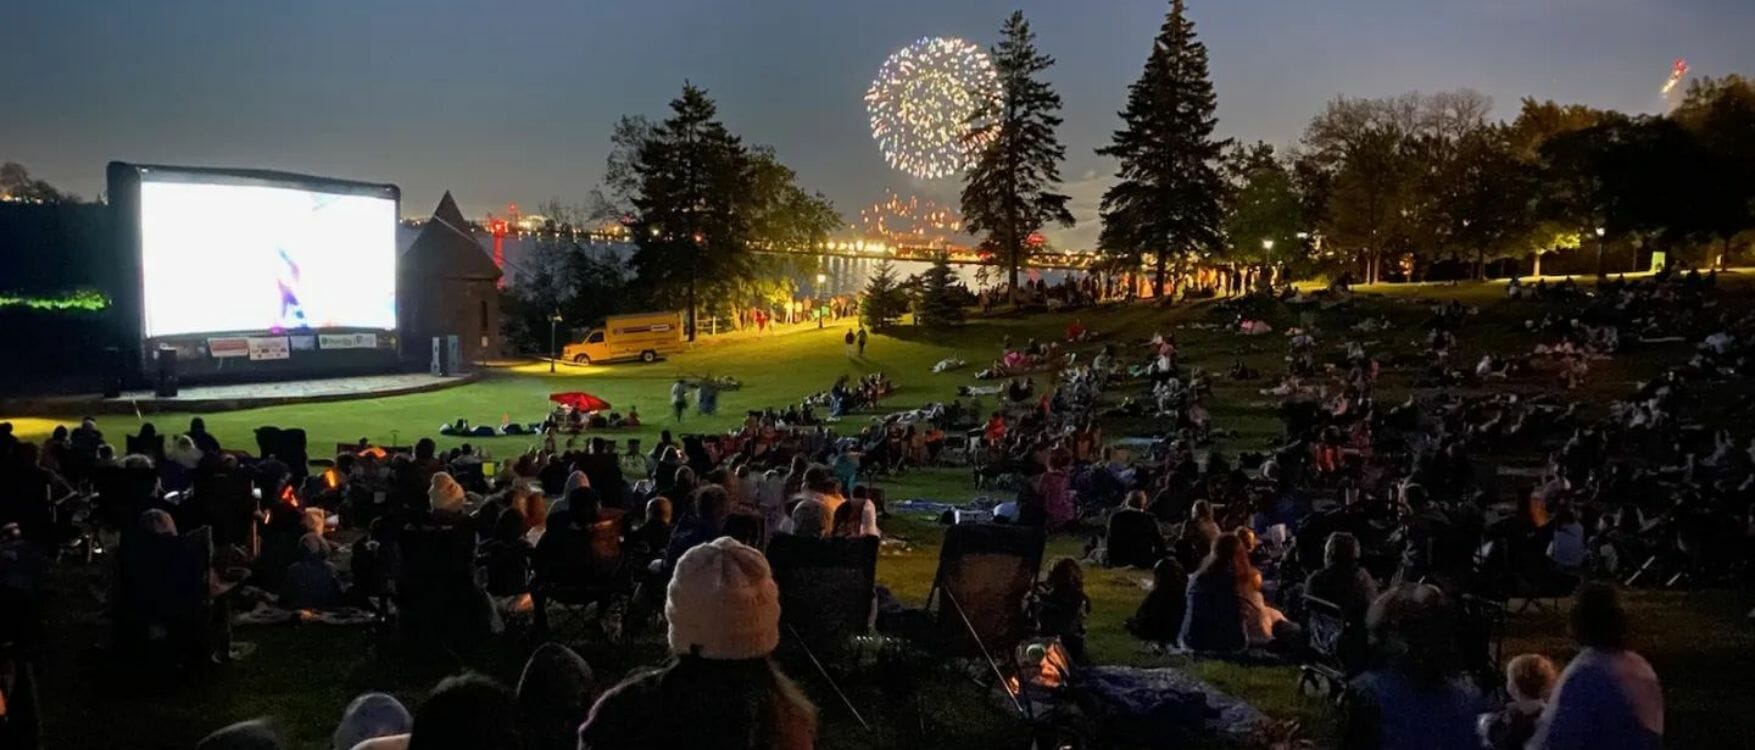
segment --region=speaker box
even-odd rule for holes
[[[155,396],[162,398],[169,398],[176,397],[179,392],[180,381],[178,371],[178,362],[179,354],[177,350],[172,348],[160,348],[155,353]]]
[[[122,350],[118,347],[104,347],[102,360],[102,397],[107,398],[119,398],[121,394],[128,369]]]
[[[431,342],[430,374],[434,376],[443,376],[448,374],[445,369],[444,350],[444,343],[442,337],[432,337]]]

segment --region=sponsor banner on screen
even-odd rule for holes
[[[209,338],[206,346],[211,357],[218,358],[245,357],[250,356],[250,348],[249,339],[241,337],[234,338]]]
[[[369,349],[378,347],[377,335],[373,333],[350,333],[346,334],[322,334],[318,336],[320,348],[325,350],[338,349]]]
[[[311,351],[316,349],[317,344],[315,336],[307,335],[295,335],[289,337],[291,351]]]
[[[282,360],[290,358],[290,349],[288,337],[251,337],[247,339],[248,345],[249,358],[256,361],[267,360]]]

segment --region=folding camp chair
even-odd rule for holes
[[[1508,612],[1505,602],[1464,593],[1460,597],[1456,633],[1465,668],[1476,677],[1481,686],[1491,689],[1497,687],[1503,654],[1503,642]]]
[[[474,559],[474,531],[466,526],[411,525],[402,530],[398,540],[403,564],[397,582],[397,601],[401,622],[406,630],[419,637],[433,638],[446,645],[473,645],[484,640],[491,631],[492,615],[490,602],[476,581]]]
[[[568,551],[567,558],[559,561],[544,561],[539,555],[531,589],[535,635],[539,641],[548,639],[554,630],[549,611],[552,606],[565,614],[566,625],[584,628],[588,611],[596,604],[596,621],[612,642],[621,638],[621,612],[625,612],[632,586],[622,547],[623,539],[620,514],[616,513],[600,519],[585,528],[582,548]]]
[[[153,460],[155,464],[161,462],[164,456],[164,446],[165,440],[164,436],[156,434],[144,437],[136,435],[125,435],[125,448],[127,453],[147,456]]]
[[[851,637],[868,632],[871,623],[879,541],[877,537],[814,539],[790,535],[777,535],[771,541],[766,553],[780,594],[782,635],[783,646],[801,645],[818,659],[831,659],[843,653]]]
[[[1305,628],[1308,635],[1310,653],[1300,668],[1298,686],[1300,691],[1320,695],[1332,701],[1338,701],[1345,692],[1350,671],[1347,656],[1349,641],[1355,634],[1338,605],[1330,601],[1307,595],[1304,599],[1306,614]]]
[[[769,543],[766,519],[762,516],[751,513],[733,513],[727,517],[722,530],[723,536],[728,536],[741,543],[759,550],[764,549]]]
[[[1015,661],[1015,647],[1031,634],[1032,626],[1025,603],[1039,573],[1047,535],[1041,528],[1001,524],[970,524],[950,526],[946,533],[928,603],[928,611],[935,615],[937,642],[944,651],[952,656],[984,658],[997,671]]]

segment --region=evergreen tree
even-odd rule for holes
[[[875,270],[864,291],[860,306],[861,319],[865,326],[874,330],[885,330],[899,320],[908,307],[908,300],[896,277],[894,268],[890,261],[885,260]]]
[[[1060,182],[1059,165],[1066,154],[1054,131],[1063,122],[1057,114],[1062,100],[1039,75],[1055,63],[1053,58],[1036,51],[1033,34],[1021,11],[1012,13],[1002,28],[1003,38],[991,51],[1004,93],[997,110],[976,113],[980,125],[970,137],[988,140],[967,176],[960,203],[969,231],[983,235],[983,243],[1008,269],[1008,281],[1015,299],[1018,286],[1018,270],[1032,249],[1027,238],[1051,221],[1070,227],[1074,220],[1066,206],[1070,197],[1051,191]]]
[[[754,164],[743,144],[716,119],[716,107],[702,89],[686,83],[680,98],[671,102],[672,113],[639,147],[633,167],[638,179],[638,193],[632,198],[636,215],[630,226],[637,249],[630,261],[641,282],[648,286],[656,302],[667,303],[681,296],[687,309],[687,330],[691,342],[696,334],[697,288],[705,281],[723,284],[752,276],[756,266],[747,250],[751,232],[751,202],[755,196]]]
[[[1119,181],[1103,195],[1100,246],[1134,266],[1148,253],[1155,255],[1155,284],[1163,292],[1168,255],[1203,250],[1221,251],[1224,183],[1216,165],[1227,142],[1214,139],[1216,97],[1209,79],[1206,47],[1197,40],[1192,23],[1184,14],[1184,0],[1174,0],[1140,78],[1130,87],[1126,108],[1120,113],[1124,127],[1113,135],[1113,143],[1097,152],[1120,160]]]
[[[946,253],[940,252],[935,256],[932,267],[923,274],[916,323],[931,328],[943,328],[964,321],[963,293],[956,286],[956,278]]]

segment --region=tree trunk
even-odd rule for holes
[[[1018,304],[1018,276],[1019,266],[1017,253],[1013,252],[1010,257],[1010,261],[1008,269],[1008,279],[1010,300],[1014,307]]]
[[[691,273],[687,291],[687,327],[688,341],[692,343],[696,340],[696,282]]]
[[[1475,272],[1474,277],[1476,280],[1483,281],[1487,278],[1486,274],[1484,254],[1484,249],[1477,249],[1476,254]]]
[[[1544,253],[1543,251],[1538,251],[1534,254],[1531,275],[1535,277],[1540,277],[1542,272],[1542,260]]]
[[[1160,252],[1156,255],[1155,264],[1154,296],[1163,297],[1164,291],[1166,268],[1166,262],[1165,253]]]

